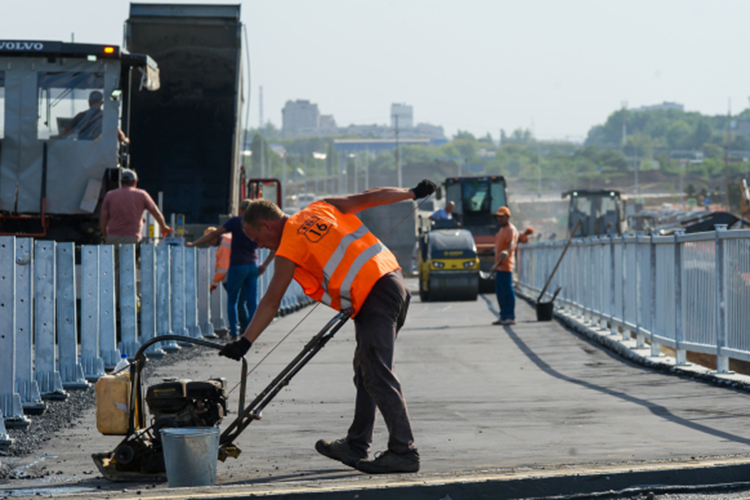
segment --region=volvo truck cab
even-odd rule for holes
[[[128,102],[132,91],[159,89],[158,65],[148,56],[128,53],[117,46],[41,41],[0,41],[0,233],[82,243],[99,243],[98,213],[104,193],[120,185],[120,168],[128,165],[127,147],[120,148],[119,138],[128,133]]]

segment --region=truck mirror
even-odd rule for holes
[[[437,200],[442,200],[442,187],[440,186],[438,186],[435,193],[435,196]]]

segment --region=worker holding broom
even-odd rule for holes
[[[405,284],[396,258],[364,225],[355,214],[368,208],[429,196],[435,191],[435,183],[424,179],[414,189],[383,187],[348,196],[329,198],[311,204],[291,217],[269,200],[253,200],[244,213],[242,223],[245,234],[260,246],[276,251],[274,274],[251,322],[240,339],[225,345],[220,354],[236,360],[241,358],[275,317],[282,298],[292,279],[297,281],[308,296],[339,311],[352,309],[357,343],[354,357],[355,385],[357,390],[354,417],[346,437],[333,441],[319,440],[314,448],[325,456],[367,473],[418,472],[420,461],[399,380],[393,370],[395,339],[405,320],[411,296]],[[377,409],[383,415],[389,434],[388,450],[371,460],[367,458],[372,439]]]

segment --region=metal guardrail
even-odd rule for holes
[[[69,389],[87,388],[120,360],[121,354],[133,357],[141,344],[157,336],[173,334],[197,338],[213,336],[228,329],[226,316],[227,294],[221,286],[212,294],[209,287],[214,273],[216,248],[187,248],[182,246],[141,244],[139,266],[136,257],[136,245],[120,245],[117,253],[112,245],[75,245],[7,236],[0,238],[0,449],[10,444],[5,428],[25,427],[30,423],[23,413],[41,413],[45,407],[44,400],[65,399]],[[283,297],[279,315],[289,314],[312,302],[294,281]],[[169,341],[150,346],[146,355],[156,357],[181,349],[179,342]],[[258,298],[265,293],[273,273],[273,264],[259,279]],[[263,249],[260,253],[261,263],[268,253]]]
[[[729,373],[729,358],[750,361],[750,230],[729,230],[718,224],[714,232],[687,234],[678,231],[674,236],[638,235],[594,237],[574,240],[548,290],[562,289],[556,302],[586,323],[630,339],[633,331],[636,335],[636,347],[645,347],[650,342],[652,356],[659,356],[661,344],[675,349],[675,364],[685,365],[687,350],[716,355],[718,373]],[[547,242],[521,246],[518,275],[520,286],[539,294],[562,250],[564,242]]]

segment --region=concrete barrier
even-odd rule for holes
[[[100,324],[100,306],[99,271],[100,245],[83,245],[81,249],[81,288],[80,292],[81,304],[81,362],[86,380],[96,382],[101,376],[105,375],[104,366],[104,361],[100,354],[99,338]]]
[[[112,245],[84,245],[80,247],[80,268],[76,266],[76,248],[74,244],[0,236],[0,323],[7,326],[0,340],[0,450],[12,443],[4,428],[26,427],[30,422],[23,414],[42,413],[46,406],[42,399],[65,399],[69,390],[88,387],[119,361],[121,352],[132,358],[140,345],[156,336],[176,333],[192,337],[215,336],[215,331],[226,327],[226,292],[221,286],[212,294],[209,289],[215,262],[213,249],[144,244],[140,246],[140,289],[137,279],[137,249],[135,245],[120,245],[118,252]],[[312,302],[293,281],[283,298],[280,314],[287,314]],[[152,345],[145,353],[150,357],[157,357],[181,349],[177,342],[170,341]],[[272,265],[259,280],[259,298],[267,290],[273,271]],[[118,324],[121,341],[117,344]]]
[[[118,291],[119,297],[120,332],[121,341],[118,349],[129,358],[133,358],[140,347],[138,340],[136,270],[136,246],[132,244],[120,244],[119,249],[119,287]]]
[[[214,267],[211,260],[211,253],[209,248],[200,248],[197,255],[198,263],[198,294],[197,298],[198,302],[197,308],[198,318],[198,322],[203,336],[207,338],[216,338],[213,325],[211,321],[211,310],[210,285]]]
[[[20,394],[24,413],[29,414],[42,414],[47,407],[41,398],[38,385],[34,377],[33,350],[33,321],[34,313],[33,286],[34,272],[33,247],[34,243],[32,238],[16,238],[15,245],[16,249],[15,258],[15,274],[16,282],[14,306],[15,318],[15,377],[16,391]]]
[[[84,376],[83,366],[79,363],[78,352],[78,328],[76,299],[75,248],[75,243],[59,243],[56,248],[57,288],[57,339],[59,358],[58,366],[64,389],[83,389],[89,386]]]
[[[0,324],[9,327],[6,334],[0,335],[0,411],[4,414],[9,427],[17,427],[24,428],[29,425],[29,421],[23,414],[21,395],[16,391],[15,376],[15,328],[14,298],[16,285],[14,265],[16,248],[14,239],[6,237],[0,237]],[[2,435],[5,429],[0,429],[0,441],[2,441]]]
[[[48,241],[36,241],[34,247],[35,274],[34,285],[34,342],[35,378],[38,384],[43,399],[66,399],[68,394],[63,390],[61,375],[57,370],[56,341],[56,309],[55,305],[56,293],[56,243]]]

